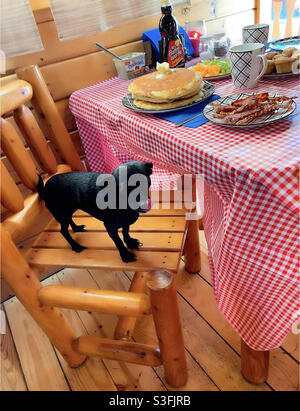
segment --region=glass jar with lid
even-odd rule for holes
[[[213,47],[214,57],[217,58],[224,58],[227,56],[229,49],[230,45],[230,41],[228,37],[226,37],[225,33],[218,33],[214,35],[213,43]]]
[[[200,59],[203,60],[210,60],[214,58],[214,47],[213,45],[214,35],[204,35],[200,37],[199,49]]]

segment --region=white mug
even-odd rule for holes
[[[232,77],[235,87],[240,88],[253,88],[266,71],[267,67],[267,59],[263,53],[264,44],[260,43],[248,43],[232,47],[229,54],[231,65],[231,73]],[[263,64],[261,70],[261,59]]]
[[[253,24],[255,25],[250,25],[243,27],[242,31],[243,43],[262,43],[264,46],[264,52],[268,42],[269,28],[269,24]]]

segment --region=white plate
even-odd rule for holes
[[[203,111],[204,116],[209,120],[216,124],[229,127],[240,128],[259,127],[267,125],[280,120],[284,118],[293,113],[296,107],[296,104],[293,100],[292,108],[288,110],[282,107],[273,114],[269,114],[255,118],[252,122],[245,124],[235,125],[237,124],[229,124],[223,123],[222,119],[217,118],[213,117],[214,112],[214,108],[211,103],[206,106]],[[245,98],[252,95],[259,94],[257,93],[242,93],[224,97],[214,101],[213,104],[232,104],[234,101]],[[269,97],[281,97],[278,95],[269,93]]]
[[[184,106],[173,108],[158,110],[148,110],[139,108],[135,106],[133,102],[134,100],[129,92],[126,96],[124,96],[122,100],[122,104],[127,108],[132,110],[136,112],[147,114],[156,114],[177,111],[182,110],[196,105],[206,100],[213,95],[213,94],[215,90],[215,86],[212,84],[206,81],[204,81],[203,88],[203,97],[199,100],[193,103],[188,104]]]
[[[217,76],[203,77],[203,81],[204,80],[208,81],[221,80],[231,77],[231,73],[229,73],[220,75]],[[197,66],[195,65],[190,67],[188,68],[191,69],[192,69]]]
[[[270,41],[269,47],[274,50],[277,50],[282,51],[287,48],[293,47],[299,49],[300,49],[300,36],[293,36],[295,37],[291,37],[283,39],[275,40],[271,42]]]
[[[230,77],[231,77],[231,73],[226,74],[216,76],[204,77],[203,76],[203,80],[212,81],[217,80],[221,80],[226,79]]]
[[[264,79],[273,80],[283,79],[292,77],[299,76],[300,73],[297,73],[297,74],[290,72],[292,73],[284,73],[280,74],[276,73],[266,74],[263,76]]]

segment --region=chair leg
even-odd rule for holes
[[[193,220],[187,220],[187,234],[184,247],[185,267],[186,271],[190,273],[196,273],[200,271],[201,267],[200,242],[199,237],[199,219]],[[191,196],[191,200],[196,204],[197,198],[196,179],[195,176],[193,176],[191,189],[184,191],[185,195]],[[196,206],[193,207],[192,213],[196,213]]]
[[[190,273],[195,273],[201,271],[201,257],[200,252],[199,229],[199,224],[198,220],[188,220],[188,227],[187,234],[185,242],[184,250],[185,264],[185,269]]]
[[[119,318],[115,331],[114,335],[115,339],[122,340],[129,340],[132,336],[136,322],[136,317],[123,316]],[[146,285],[147,280],[150,272],[136,272],[130,285],[129,292],[133,292],[144,293]]]
[[[199,226],[199,230],[204,230],[203,221],[201,217],[198,221]]]
[[[252,349],[242,340],[241,343],[241,353],[242,373],[245,379],[252,383],[257,384],[262,384],[267,380],[268,376],[269,363],[270,351],[256,351]]]
[[[153,316],[164,368],[166,381],[172,386],[176,387],[180,387],[186,384],[187,378],[187,369],[182,331],[181,322],[177,302],[177,296],[173,274],[167,271],[157,271],[152,273],[152,277],[147,284],[149,291]]]
[[[50,307],[44,307],[40,302],[38,298],[38,292],[42,287],[35,271],[30,267],[13,242],[8,232],[1,227],[1,266],[3,278],[12,289],[17,297],[47,335],[51,341],[56,347],[71,367],[77,367],[85,361],[86,356],[78,353],[74,351],[71,344],[74,338],[73,331],[57,309]]]

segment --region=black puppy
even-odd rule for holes
[[[38,188],[39,197],[44,200],[47,207],[54,217],[61,225],[60,231],[71,246],[73,251],[80,252],[85,249],[72,238],[68,230],[70,224],[74,232],[85,232],[85,225],[77,226],[71,217],[76,210],[80,209],[103,222],[106,229],[119,251],[121,257],[124,262],[135,261],[135,255],[127,249],[118,234],[118,229],[122,227],[123,238],[126,245],[129,249],[138,249],[140,244],[138,240],[130,237],[129,232],[129,227],[139,218],[139,213],[148,211],[149,207],[149,190],[151,183],[150,176],[152,173],[153,164],[133,161],[125,164],[115,169],[111,175],[89,172],[72,172],[55,175],[48,180],[45,186],[41,177],[39,175]],[[138,174],[142,175],[147,183],[146,193],[138,194],[135,201],[140,205],[134,209],[131,206],[129,199],[133,190],[138,189],[138,183],[136,186],[128,185],[129,178]],[[112,201],[112,207],[102,209],[107,205],[110,194],[108,178],[115,181],[115,197],[115,201]]]

